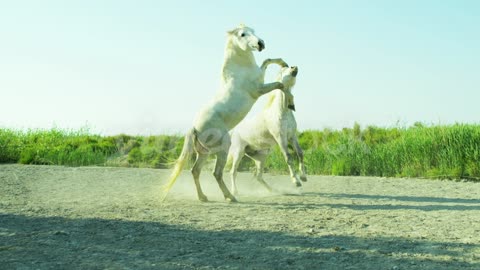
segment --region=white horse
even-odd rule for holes
[[[200,111],[195,120],[192,128],[185,137],[184,146],[168,182],[164,187],[163,200],[175,182],[185,163],[193,152],[196,151],[196,160],[191,171],[193,175],[199,201],[208,201],[201,188],[199,181],[200,172],[209,154],[216,154],[216,160],[214,175],[224,196],[227,201],[236,201],[235,197],[230,193],[223,180],[223,172],[226,162],[231,142],[229,132],[234,127],[245,117],[259,97],[275,89],[284,89],[282,82],[264,83],[264,77],[267,66],[273,63],[283,66],[289,66],[281,59],[266,59],[259,68],[254,58],[253,51],[262,51],[265,47],[264,41],[257,36],[252,28],[242,25],[228,33],[222,70],[222,87],[212,102]]]
[[[298,187],[302,186],[299,178],[303,181],[307,181],[303,157],[303,152],[298,142],[296,134],[297,125],[293,112],[292,101],[281,90],[277,90],[270,93],[268,102],[263,111],[250,121],[245,121],[238,125],[232,133],[232,144],[229,152],[229,156],[232,160],[231,176],[232,192],[238,195],[238,190],[236,184],[236,179],[238,166],[243,156],[246,155],[254,161],[256,166],[255,178],[270,191],[272,190],[262,178],[264,163],[270,151],[275,144],[278,144],[288,166],[293,183]],[[283,91],[289,94],[295,84],[298,71],[298,67],[283,67],[280,72],[278,81],[283,83],[285,87]],[[288,151],[288,145],[290,142],[299,158],[301,175],[300,178],[294,169],[292,157]]]

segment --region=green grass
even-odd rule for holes
[[[299,133],[299,140],[305,154],[305,162],[309,174],[381,176],[390,177],[414,177],[452,179],[480,179],[480,125],[459,124],[451,125],[436,125],[428,126],[418,123],[411,127],[382,128],[370,126],[363,129],[357,124],[352,128],[345,128],[341,130],[310,130]],[[160,135],[156,136],[131,136],[127,135],[103,136],[92,134],[86,130],[74,131],[54,129],[50,130],[36,130],[20,131],[0,128],[0,163],[38,164],[76,166],[94,165],[99,166],[116,166],[162,168],[169,168],[180,153],[183,145],[183,136]],[[277,146],[267,160],[266,169],[271,172],[287,173],[287,167]],[[252,168],[253,164],[245,157],[240,167],[245,170]]]
[[[388,128],[368,127],[362,131],[358,126],[351,129],[346,128],[340,131],[306,131],[299,134],[300,143],[305,152],[305,163],[310,174],[345,175],[352,175],[398,177],[415,177],[453,179],[480,179],[480,125],[472,125],[460,124],[445,126],[425,126],[421,124],[417,124],[412,127],[406,128]],[[269,169],[275,171],[286,172],[286,168],[280,161],[280,151],[274,151],[270,158]]]
[[[110,138],[106,138],[96,135],[90,135],[85,131],[64,131],[56,129],[46,131],[40,130],[31,130],[24,132],[2,129],[0,131],[0,162],[5,163],[37,164],[54,165],[61,165],[80,166],[98,164],[103,164],[108,156],[111,155],[117,151],[115,144]]]
[[[180,136],[158,136],[144,137],[123,135],[105,137],[91,134],[87,131],[74,131],[54,129],[50,130],[29,130],[24,132],[6,129],[0,129],[0,163],[10,163],[79,166],[94,165],[101,166],[105,165],[113,166],[151,167],[160,168],[165,167],[167,163],[174,161],[176,156],[181,152]]]

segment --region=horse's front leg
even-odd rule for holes
[[[276,134],[274,137],[278,144],[286,162],[289,169],[290,175],[292,181],[297,187],[301,187],[302,185],[299,179],[298,180],[298,176],[295,172],[293,159],[292,155],[288,152],[288,141],[287,137],[286,130],[280,130],[280,134]],[[282,134],[283,131],[286,134]]]
[[[273,82],[271,83],[263,84],[258,88],[257,92],[258,96],[260,96],[268,93],[276,89],[279,89],[283,91],[284,87],[285,88],[283,83],[279,82]]]
[[[277,89],[281,90],[284,92],[286,99],[287,103],[287,107],[290,109],[295,110],[294,99],[293,94],[289,91],[285,91],[284,89],[285,87],[283,83],[279,82],[271,82],[273,83],[264,84],[260,87],[258,89],[257,95],[258,97],[265,94]]]
[[[264,60],[264,61],[261,66],[261,70],[262,69],[264,73],[266,69],[270,64],[276,64],[281,66],[282,67],[288,67],[288,65],[283,59],[279,58],[274,58],[276,59],[268,59]]]

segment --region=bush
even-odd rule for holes
[[[143,162],[143,155],[140,149],[139,148],[135,148],[131,150],[128,155],[128,159],[127,159],[129,164],[139,164]]]

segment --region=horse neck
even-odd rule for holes
[[[286,105],[285,95],[283,91],[278,89],[271,91],[267,104],[264,109],[265,110],[275,110],[279,111],[283,113],[284,111],[288,109],[285,105]]]
[[[234,46],[230,40],[228,40],[225,49],[224,62],[223,66],[223,70],[228,69],[228,67],[232,65],[250,67],[254,66],[256,67],[257,65],[252,51],[244,51]]]

